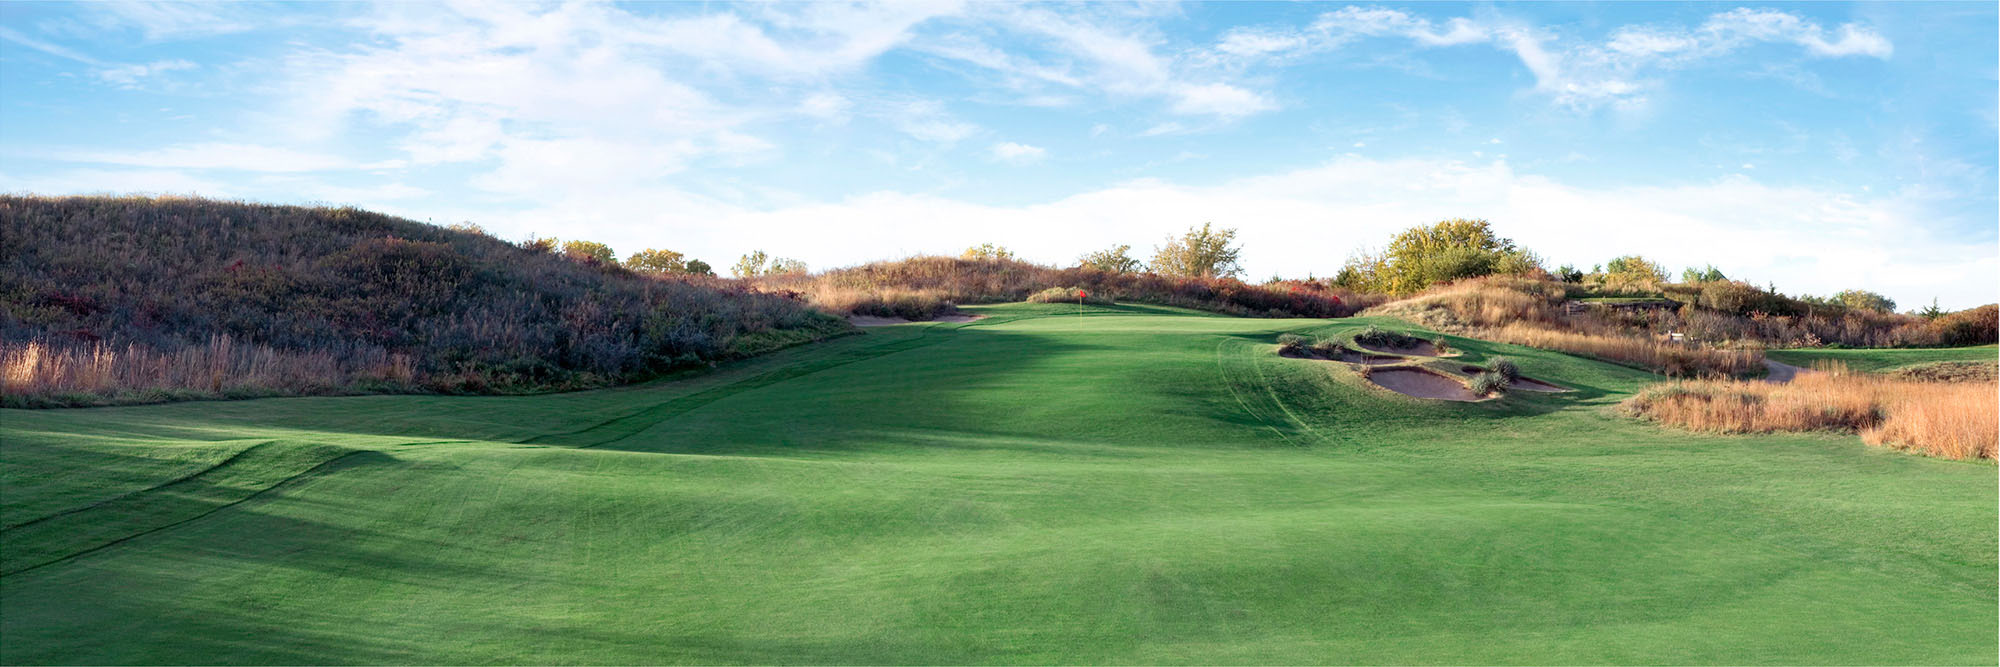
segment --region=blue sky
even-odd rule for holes
[[[604,240],[621,252],[672,247],[721,266],[753,248],[827,267],[996,242],[1051,264],[1117,243],[1144,254],[1169,233],[1207,221],[1241,230],[1250,277],[1329,275],[1352,253],[1382,244],[1394,230],[1447,217],[1482,217],[1552,262],[1587,265],[1638,252],[1674,267],[1706,263],[1791,293],[1870,287],[1914,308],[1936,298],[1949,308],[2000,300],[1996,139],[1996,15],[1993,3],[1223,4],[414,4],[107,3],[0,3],[0,190],[37,193],[142,192],[355,205],[438,222],[474,221],[509,239],[535,235]]]

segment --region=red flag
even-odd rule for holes
[[[1087,294],[1084,290],[1079,290],[1076,296],[1080,299],[1087,298]]]

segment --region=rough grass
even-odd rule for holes
[[[1785,385],[1751,381],[1709,381],[1676,383],[1648,389],[1625,403],[1628,410],[1655,421],[1699,431],[1727,433],[1760,433],[1828,430],[1858,433],[1870,444],[1952,459],[1995,459],[2000,430],[2000,409],[1996,409],[1994,383],[1941,383],[1912,381],[1852,372],[1836,364],[1823,364],[1813,372],[1802,373]]]
[[[1940,361],[1906,366],[1889,371],[1888,374],[1899,379],[1930,382],[1991,382],[2000,381],[2000,365],[1992,361]]]
[[[1479,331],[1481,335],[1490,339],[1543,349],[1581,355],[1648,368],[1673,377],[1736,376],[1749,374],[1762,368],[1762,352],[1752,349],[1722,349],[1688,346],[1638,338],[1580,333],[1523,324],[1513,324]]]
[[[4,528],[0,554],[38,559],[86,548],[90,553],[0,578],[0,664],[780,664],[1162,663],[1241,664],[1978,664],[1996,654],[1994,467],[1882,452],[1847,434],[1708,435],[1606,417],[1603,410],[1655,379],[1641,370],[1504,344],[1453,338],[1467,365],[1502,355],[1578,391],[1469,403],[1406,400],[1315,362],[1269,354],[1277,334],[1340,338],[1376,320],[1231,319],[1152,306],[1016,305],[977,308],[979,322],[890,327],[740,362],[692,379],[548,396],[354,396],[0,412],[0,477],[7,527],[59,512],[90,532]]]

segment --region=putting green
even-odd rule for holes
[[[1822,362],[1839,362],[1852,370],[1864,372],[1879,372],[1919,364],[1941,362],[1992,362],[2000,357],[2000,347],[1985,345],[1981,346],[1950,348],[1803,349],[1770,350],[1766,353],[1768,357],[1789,364],[1806,368]]]
[[[1632,369],[1480,340],[1450,339],[1467,365],[1504,353],[1530,374],[1577,390],[1470,403],[1423,401],[1374,388],[1336,363],[1276,356],[1276,333],[1328,334],[1385,320],[1243,320],[1158,308],[1012,304],[979,309],[991,317],[970,323],[900,325],[773,355],[696,378],[602,391],[531,397],[358,397],[276,399],[76,410],[5,411],[0,453],[0,663],[31,663],[1889,663],[1991,663],[1996,651],[1996,469],[1875,450],[1844,436],[1709,437],[1660,429],[1619,416],[1611,406],[1653,378]]]

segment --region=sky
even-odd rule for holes
[[[0,3],[0,191],[44,194],[155,193],[367,208],[440,224],[472,221],[509,240],[533,235],[606,241],[619,253],[666,247],[723,267],[752,249],[826,268],[997,243],[1032,261],[1066,265],[1087,251],[1128,243],[1142,260],[1169,235],[1206,222],[1239,230],[1247,278],[1325,276],[1407,227],[1453,217],[1480,218],[1555,265],[1588,266],[1636,252],[1673,269],[1714,264],[1730,275],[1795,294],[1870,288],[1911,309],[1932,303],[1957,309],[2000,300],[2000,201],[1996,191],[1998,18],[1995,3],[1065,4],[979,3],[217,3]]]

